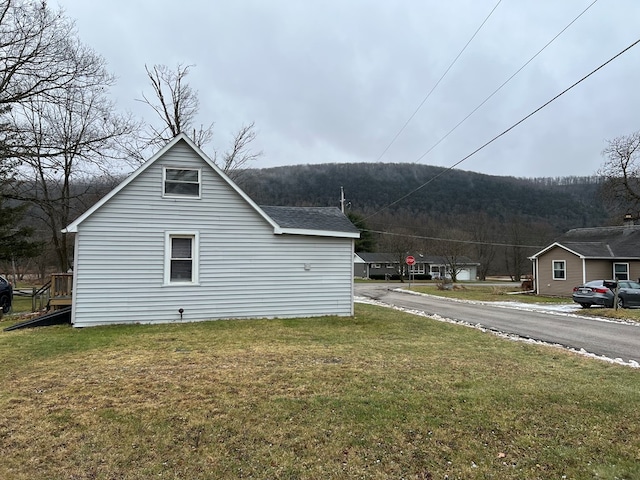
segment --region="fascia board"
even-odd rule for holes
[[[274,230],[275,235],[276,234],[305,235],[310,236],[336,237],[345,238],[360,238],[360,232],[355,233],[334,231],[319,230],[305,229],[283,228],[278,228]]]
[[[570,249],[563,245],[557,242],[554,242],[554,243],[533,255],[529,257],[527,257],[531,260],[533,260],[537,258],[547,252],[553,248],[558,247],[582,259],[586,258],[588,258],[583,255]]]

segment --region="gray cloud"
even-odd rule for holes
[[[69,16],[77,21],[80,37],[108,60],[111,71],[120,78],[114,93],[120,107],[148,117],[141,103],[133,101],[147,89],[144,64],[196,64],[189,79],[200,94],[202,123],[216,122],[216,147],[223,148],[230,135],[242,124],[255,121],[259,134],[257,147],[266,153],[259,166],[345,161],[374,162],[420,103],[496,2],[475,0],[443,2],[410,0],[391,2],[361,0],[310,2],[287,0],[255,1],[186,0],[177,7],[173,1],[59,0]],[[640,109],[640,45],[459,167],[484,173],[525,177],[593,174],[601,164],[605,140],[640,129],[637,113]],[[534,2],[502,2],[482,30],[381,161],[415,161],[576,16],[591,2],[541,0]],[[637,39],[640,3],[634,0],[600,1],[483,107],[420,162],[449,167]]]

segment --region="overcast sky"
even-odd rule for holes
[[[254,167],[333,162],[413,162],[450,167],[640,38],[640,0],[600,0],[490,100],[436,147],[434,145],[584,10],[594,0],[502,0],[490,18],[388,151],[379,158],[499,0],[319,0],[313,1],[291,0],[59,0],[58,4],[75,20],[81,40],[105,57],[118,82],[112,92],[120,108],[151,120],[151,111],[137,100],[149,90],[144,65],[195,64],[187,80],[200,95],[200,123],[215,122],[215,148],[224,151],[232,134],[244,124],[254,121],[259,135],[254,146],[265,154]],[[523,177],[592,175],[601,167],[606,140],[640,130],[640,44],[632,49],[519,126],[456,168],[490,174]]]

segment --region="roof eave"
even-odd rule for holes
[[[352,238],[356,239],[361,237],[359,232],[347,232],[337,231],[323,230],[307,229],[285,228],[278,227],[274,229],[274,233],[277,234],[303,235],[310,236],[336,237],[343,238]]]
[[[579,257],[580,258],[586,258],[585,256],[557,242],[554,242],[554,243],[550,245],[542,250],[527,258],[530,260],[533,260],[537,258],[550,250],[555,247],[558,247],[563,249],[570,253]]]

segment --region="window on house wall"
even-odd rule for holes
[[[381,268],[381,265],[379,264],[372,264],[371,268],[377,269]]]
[[[553,279],[556,280],[565,280],[566,278],[566,261],[564,260],[554,260],[553,263]]]
[[[166,237],[165,270],[165,284],[198,283],[198,237],[197,233],[175,233],[167,232]]]
[[[184,169],[164,168],[164,181],[163,196],[170,197],[187,197],[200,198],[200,169]]]
[[[613,271],[614,279],[621,280],[629,280],[629,263],[613,263]]]
[[[425,265],[423,264],[415,264],[411,266],[410,267],[410,272],[415,275],[418,275],[425,274]]]

